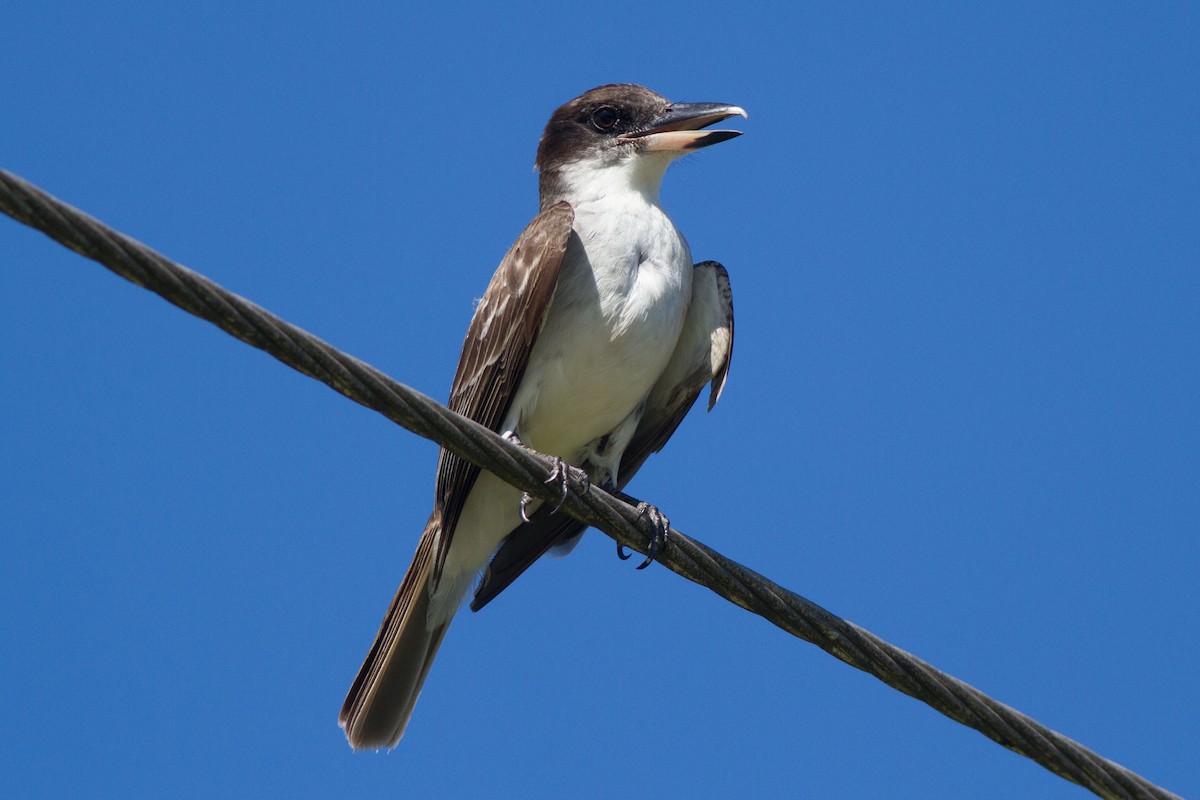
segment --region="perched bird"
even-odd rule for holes
[[[567,468],[582,468],[591,482],[613,491],[622,487],[652,453],[663,447],[706,384],[711,383],[710,410],[724,385],[732,349],[733,313],[728,273],[716,262],[693,264],[688,245],[659,204],[660,185],[668,165],[678,156],[738,136],[739,132],[703,129],[744,111],[737,106],[709,103],[673,103],[642,86],[616,83],[592,89],[554,111],[538,147],[540,211],[501,261],[469,325],[448,403],[452,409],[537,451],[561,459],[564,491]],[[435,503],[414,557],[341,710],[340,721],[352,748],[392,747],[400,740],[449,623],[489,559],[471,608],[481,608],[549,548],[573,545],[585,526],[543,505],[526,517],[527,495],[443,449],[439,455]]]

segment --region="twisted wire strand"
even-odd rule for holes
[[[558,502],[558,489],[546,483],[554,462],[505,439],[248,301],[60,201],[13,174],[0,169],[0,210],[163,298],[421,436],[426,437],[546,502]],[[665,552],[656,558],[662,565],[906,694],[1103,798],[1179,798],[1171,793],[957,679],[673,529]],[[573,481],[562,510],[627,546],[644,553],[653,533],[652,524],[634,506],[595,487],[580,486]]]

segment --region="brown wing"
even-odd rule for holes
[[[714,407],[725,385],[732,356],[734,324],[731,286],[726,268],[715,261],[706,261],[695,265],[691,304],[679,342],[666,369],[650,393],[642,419],[622,457],[620,472],[622,488],[640,468],[650,455],[662,449],[678,427],[706,384],[711,384],[708,411]]]
[[[666,368],[649,395],[642,421],[623,454],[619,471],[619,488],[623,488],[651,454],[663,448],[706,385],[711,384],[709,411],[715,405],[725,384],[732,355],[734,323],[731,287],[727,271],[718,262],[706,261],[695,265],[691,302],[680,339]],[[586,526],[566,515],[552,515],[544,505],[528,523],[514,529],[496,552],[482,579],[471,604],[472,610],[479,610],[504,589],[545,552],[557,545],[567,543],[582,533]]]
[[[527,364],[529,354],[542,328],[554,292],[573,223],[573,210],[565,200],[545,210],[532,220],[502,260],[474,314],[468,329],[448,402],[450,408],[495,431],[503,424]],[[435,499],[443,513],[443,532],[435,569],[440,572],[462,509],[480,469],[443,449],[439,456]]]

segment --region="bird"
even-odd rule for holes
[[[710,411],[726,382],[733,344],[732,294],[727,270],[716,261],[693,263],[689,246],[660,205],[660,187],[667,168],[677,157],[741,135],[739,131],[707,129],[724,118],[748,115],[740,106],[716,103],[675,103],[638,84],[609,84],[589,90],[553,111],[536,150],[540,210],[502,259],[470,321],[447,403],[451,409],[556,461],[555,474],[566,492],[571,469],[581,473],[579,485],[619,491],[653,452],[663,447],[707,384]],[[434,505],[414,556],[343,704],[338,720],[353,749],[392,748],[399,742],[450,623],[474,585],[473,611],[483,607],[539,557],[551,549],[569,550],[586,526],[537,501],[443,448],[438,459]],[[666,519],[646,504],[660,525]]]

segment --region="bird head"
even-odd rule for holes
[[[609,190],[625,185],[656,197],[667,166],[678,156],[736,137],[740,131],[705,129],[709,126],[732,116],[748,116],[741,107],[716,103],[673,103],[647,88],[632,84],[612,84],[594,88],[558,108],[551,116],[538,146],[537,167],[541,175],[543,204],[574,196],[594,185]]]

